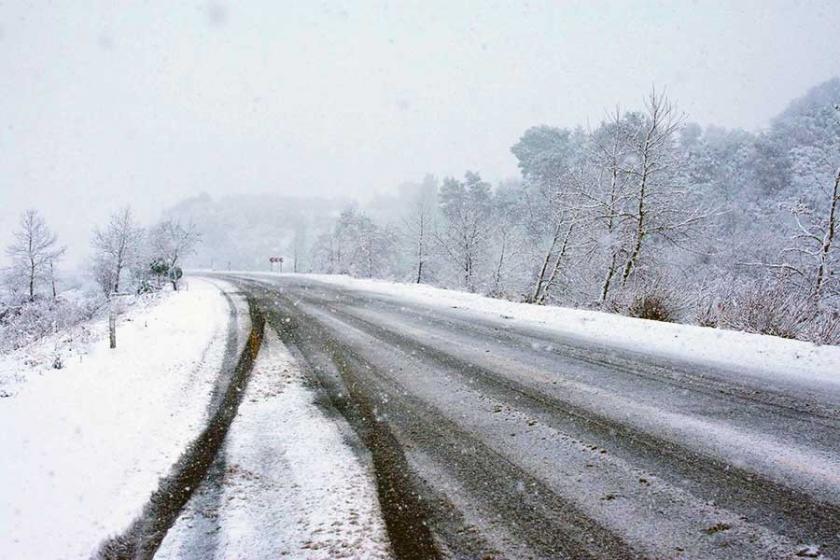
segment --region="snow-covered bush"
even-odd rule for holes
[[[602,307],[609,311],[626,315],[632,317],[667,322],[684,322],[686,318],[686,311],[692,307],[693,301],[687,294],[685,287],[680,285],[670,277],[657,275],[645,279],[639,278],[635,281],[615,290],[609,301],[605,303]]]
[[[699,313],[698,322],[711,326],[809,341],[819,344],[840,344],[840,312],[825,305],[819,304],[808,294],[797,289],[782,278],[772,278],[745,283],[736,286],[727,294],[713,302],[706,302]]]
[[[24,301],[7,301],[0,309],[0,352],[12,351],[53,333],[63,330],[93,317],[104,304],[104,299],[88,294],[65,293],[55,298],[36,298],[34,302]]]

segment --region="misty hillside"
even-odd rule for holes
[[[283,256],[293,266],[296,239],[299,244],[299,250],[308,243],[307,232],[328,227],[348,201],[340,198],[333,199],[293,197],[269,194],[247,194],[226,196],[214,199],[205,193],[185,200],[164,212],[166,216],[194,223],[202,235],[202,241],[196,249],[196,254],[190,258],[190,264],[195,267],[220,270],[234,269],[261,270],[269,269],[268,257],[273,256]],[[300,254],[299,265],[303,265],[306,255]]]

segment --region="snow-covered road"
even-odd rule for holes
[[[179,559],[304,557],[309,558],[391,558],[390,546],[381,514],[369,455],[341,416],[323,405],[325,398],[272,331],[264,334],[262,318],[230,284],[219,280],[190,279],[181,291],[138,302],[119,320],[116,349],[111,351],[102,319],[84,325],[84,341],[66,332],[0,359],[0,387],[12,388],[0,402],[0,532],[0,559],[166,558]],[[66,364],[59,371],[48,367],[58,347]]]
[[[207,477],[199,487],[164,541],[155,558],[177,560],[190,559],[203,560],[237,558],[269,559],[285,557],[315,559],[351,558],[380,559],[390,558],[389,546],[366,456],[363,452],[355,453],[348,442],[359,448],[349,427],[340,418],[330,418],[316,404],[317,393],[277,336],[268,330],[237,415]]]
[[[158,558],[598,558],[840,558],[840,354],[837,349],[753,335],[642,321],[596,313],[522,305],[424,287],[297,275],[239,275],[191,280],[190,290],[128,313],[120,325],[118,350],[109,350],[99,326],[91,325],[90,347],[75,347],[64,369],[4,376],[14,382],[13,396],[0,400],[4,457],[0,464],[0,558],[86,558],[111,536],[118,547],[136,537]],[[183,497],[163,519],[146,506],[169,488],[170,479]],[[259,353],[244,294],[249,294],[268,323]],[[199,475],[185,487],[178,465],[193,469],[195,452],[203,457]],[[27,371],[15,363],[22,356],[5,357],[5,371]],[[198,445],[209,432],[214,445]]]
[[[826,557],[840,557],[840,357],[836,350],[776,339],[557,309],[558,323],[534,321],[530,314],[550,314],[553,310],[500,302],[407,286],[388,288],[301,276],[238,276],[239,285],[254,296],[281,337],[326,390],[373,456],[382,508],[396,555],[405,557],[604,558],[793,558],[819,553]]]
[[[227,356],[237,353],[237,336],[248,316],[245,299],[226,299],[221,285],[191,279],[181,292],[169,294],[160,301],[128,311],[118,326],[118,348],[108,349],[107,330],[100,322],[89,326],[94,333],[87,343],[74,343],[61,370],[39,370],[18,362],[18,354],[4,357],[4,366],[21,372],[14,397],[0,399],[0,541],[0,557],[12,559],[87,559],[104,539],[124,530],[141,512],[151,493],[204,425],[215,385]]]

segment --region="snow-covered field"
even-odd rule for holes
[[[63,333],[0,358],[0,379],[13,395],[0,400],[0,544],[0,558],[87,558],[103,539],[127,528],[157,486],[158,478],[167,472],[200,429],[206,416],[210,393],[224,357],[230,316],[230,306],[216,284],[192,278],[184,290],[129,309],[118,326],[118,348],[109,350],[106,325],[101,321],[79,327],[85,336]],[[58,370],[51,368],[56,346],[61,350],[65,367]]]
[[[272,330],[268,330],[244,398],[215,465],[218,476],[210,476],[198,489],[155,556],[162,559],[293,558],[322,559],[341,558],[389,558],[389,546],[371,474],[346,441],[353,435],[343,420],[327,418],[314,402],[315,397],[292,357]]]
[[[615,314],[587,310],[516,303],[468,293],[422,285],[397,283],[379,280],[353,278],[341,275],[298,274],[285,276],[305,278],[371,294],[395,298],[399,302],[415,303],[442,308],[456,308],[463,312],[496,319],[500,317],[529,324],[593,343],[628,349],[646,354],[686,360],[696,363],[735,369],[746,374],[771,378],[775,381],[806,382],[814,388],[818,384],[840,390],[840,346],[818,346],[811,343],[769,336],[696,326],[667,323],[627,317]],[[250,276],[280,276],[272,273],[246,273]]]

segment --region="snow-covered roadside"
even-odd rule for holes
[[[0,558],[87,558],[105,538],[124,530],[142,509],[162,475],[166,474],[204,423],[213,386],[224,359],[230,316],[229,302],[214,283],[191,278],[188,288],[161,299],[158,304],[131,311],[118,327],[118,348],[110,351],[105,329],[93,324],[90,348],[66,361],[64,368],[45,375],[28,375],[25,386],[15,397],[0,399],[0,450]],[[239,302],[240,316],[247,318],[246,306]],[[17,354],[3,360],[18,359]]]
[[[695,363],[736,369],[755,376],[796,383],[806,382],[815,390],[817,385],[836,391],[840,390],[840,346],[818,346],[811,343],[755,334],[704,327],[666,323],[595,311],[509,302],[478,295],[424,285],[397,283],[379,280],[352,278],[344,275],[241,273],[250,276],[285,276],[309,279],[342,287],[346,289],[393,297],[396,302],[416,303],[441,308],[456,308],[463,313],[497,319],[501,317],[595,343],[670,358],[688,360]]]
[[[100,318],[79,323],[33,342],[21,348],[0,355],[0,398],[9,398],[26,389],[28,381],[44,376],[49,376],[61,373],[66,365],[84,361],[87,355],[107,334],[108,326],[104,308],[98,314]],[[131,322],[167,298],[172,292],[163,292],[140,296],[121,303],[121,308],[117,326]],[[58,358],[60,369],[55,367]]]
[[[372,477],[345,441],[350,432],[343,420],[327,418],[314,402],[315,396],[288,351],[273,331],[267,327],[264,341],[243,400],[217,460],[224,463],[214,465],[220,472],[216,480],[211,476],[200,486],[156,554],[159,559],[209,558],[389,558],[390,550]]]

